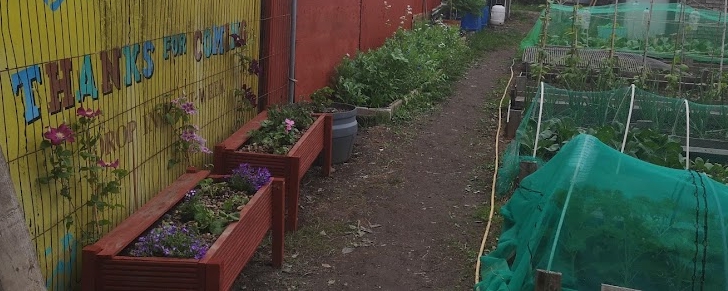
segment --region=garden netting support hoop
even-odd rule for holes
[[[540,85],[541,88],[539,106],[539,114],[537,122],[537,126],[536,130],[534,146],[533,151],[533,157],[535,158],[537,153],[539,137],[540,133],[542,118],[543,113],[544,91],[545,90],[544,86],[544,82],[541,82]]]
[[[724,10],[722,15],[723,21],[723,29],[721,43],[721,56],[719,68],[719,78],[718,82],[719,84],[718,88],[718,92],[720,95],[722,88],[723,87],[719,85],[722,84],[723,74],[724,58],[725,54],[724,50],[725,50],[726,29],[728,25],[725,24],[728,23],[728,0],[724,0]]]
[[[547,270],[550,271],[552,270],[552,265],[554,256],[556,253],[556,249],[558,245],[560,236],[562,229],[567,210],[576,184],[575,182],[582,166],[582,163],[584,163],[584,156],[580,156],[576,164],[571,180],[569,188],[564,204],[563,208],[561,212],[557,228],[555,233],[550,255],[547,266]]]
[[[630,105],[628,113],[627,121],[625,127],[625,131],[622,142],[620,152],[624,153],[625,148],[629,131],[629,126],[631,122],[634,105],[635,91],[635,85],[631,83],[631,92]]]
[[[689,101],[686,99],[684,99],[685,108],[686,114],[686,152],[685,165],[685,169],[688,170],[690,165],[690,114]]]

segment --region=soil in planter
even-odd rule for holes
[[[250,199],[251,195],[255,193],[252,189],[246,190],[233,189],[227,181],[214,181],[210,179],[205,179],[196,188],[187,193],[185,198],[169,211],[151,228],[122,251],[122,255],[142,257],[169,257],[201,259],[209,248],[223,232],[228,224],[239,220],[240,211]]]
[[[260,153],[275,154],[275,149],[268,145],[256,143],[252,143],[249,139],[245,144],[240,147],[237,151],[242,152],[251,152]],[[298,132],[293,134],[294,138],[296,142],[302,137],[306,130]],[[286,153],[295,145],[295,141],[293,144],[283,147],[286,149]]]

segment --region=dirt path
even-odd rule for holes
[[[406,124],[379,126],[360,131],[355,148],[355,155],[349,163],[337,166],[332,178],[322,179],[313,173],[305,178],[302,192],[302,229],[289,237],[286,246],[286,265],[280,272],[270,269],[267,249],[263,247],[239,278],[234,290],[472,290],[475,259],[485,225],[478,214],[486,212],[493,165],[493,140],[497,124],[498,100],[503,89],[498,79],[508,76],[515,47],[508,47],[489,53],[469,69],[466,78],[459,82],[452,97],[432,113],[423,115]],[[525,24],[521,29],[525,32],[532,24]]]

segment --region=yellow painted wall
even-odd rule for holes
[[[58,186],[38,184],[37,179],[48,171],[47,154],[38,149],[46,128],[75,120],[75,109],[81,106],[103,110],[103,129],[102,148],[104,160],[120,159],[121,167],[131,171],[123,184],[123,194],[116,196],[112,202],[126,206],[108,213],[108,217],[116,224],[142,205],[183,172],[184,164],[167,170],[167,162],[172,153],[170,146],[174,139],[170,126],[154,122],[153,107],[185,93],[201,108],[192,121],[201,127],[210,148],[233,132],[243,119],[251,118],[252,112],[240,113],[235,110],[236,102],[233,90],[245,84],[257,90],[257,77],[246,74],[238,64],[236,54],[244,49],[232,49],[230,34],[242,25],[249,36],[247,50],[250,57],[258,58],[260,11],[260,0],[0,0],[0,90],[2,98],[0,105],[0,146],[8,160],[13,180],[50,290],[68,290],[76,288],[80,277],[81,227],[91,216],[82,203],[88,200],[90,190],[81,183],[72,184],[73,205],[58,195]],[[116,48],[121,53],[119,70],[121,83],[119,88],[107,80],[102,61],[102,52],[112,56]],[[63,98],[69,93],[74,101],[69,107],[52,113],[49,103],[54,98]],[[216,53],[212,45],[216,30],[228,44],[227,48]],[[53,83],[61,84],[71,78],[70,92],[53,93]],[[75,211],[79,220],[67,231],[62,218]],[[71,65],[71,72],[68,76],[62,70],[54,76],[51,68],[55,65],[61,68],[65,58]],[[197,154],[194,158],[198,168],[211,161],[210,157]]]

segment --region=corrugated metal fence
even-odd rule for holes
[[[49,171],[48,152],[40,149],[44,130],[77,120],[76,109],[82,107],[102,110],[100,152],[105,161],[120,160],[120,167],[131,171],[124,180],[122,194],[114,196],[111,202],[125,206],[104,214],[114,225],[134,211],[182,173],[185,165],[166,168],[172,153],[171,145],[175,139],[171,126],[164,123],[154,111],[155,106],[185,94],[197,104],[199,111],[193,118],[210,147],[223,139],[254,114],[254,110],[238,111],[233,90],[245,84],[258,91],[258,77],[248,74],[238,61],[237,53],[244,52],[247,56],[258,59],[261,44],[272,52],[262,57],[270,100],[275,101],[286,95],[286,75],[287,58],[277,57],[286,54],[288,31],[277,26],[290,27],[290,14],[284,7],[288,1],[273,1],[278,5],[262,9],[260,0],[97,0],[1,0],[0,5],[0,122],[0,146],[8,159],[12,177],[50,290],[70,290],[79,279],[82,228],[91,218],[91,211],[84,204],[90,196],[90,190],[77,174],[71,186],[72,203],[59,196],[59,184],[42,185],[36,180]],[[247,35],[248,43],[246,47],[235,47],[231,34]],[[193,161],[198,167],[211,161],[210,156],[195,154]],[[65,228],[64,217],[70,213],[76,220],[70,228]],[[261,25],[266,26],[270,38],[261,40]],[[81,161],[74,157],[74,167],[81,166]],[[267,12],[261,20],[261,11]]]

